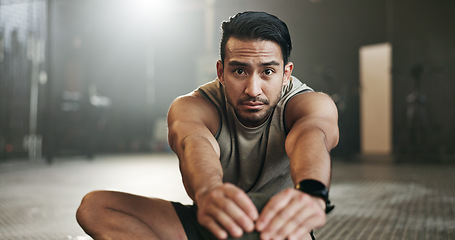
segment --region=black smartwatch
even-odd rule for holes
[[[315,197],[318,197],[324,200],[326,204],[326,208],[325,210],[326,214],[327,214],[333,210],[335,206],[330,204],[329,196],[329,192],[327,188],[324,184],[319,181],[311,179],[305,179],[307,180],[303,180],[297,184],[296,189]]]

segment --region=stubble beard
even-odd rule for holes
[[[241,110],[233,105],[230,99],[228,98],[229,104],[233,107],[238,120],[245,126],[250,127],[258,126],[265,122],[272,112],[281,97],[281,91],[275,98],[272,103],[267,99],[262,98],[258,97],[255,98],[249,97],[242,98],[237,101],[237,106],[241,105],[244,101],[261,102],[267,110],[261,109]],[[261,111],[265,111],[262,114]]]

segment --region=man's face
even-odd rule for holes
[[[281,97],[281,88],[288,83],[292,72],[293,66],[291,62],[284,66],[281,49],[279,45],[273,41],[259,40],[240,40],[236,38],[230,38],[227,42],[225,52],[224,67],[220,60],[217,63],[217,73],[221,83],[225,86],[226,94],[229,103],[234,109],[238,118],[245,126],[252,127],[261,125],[271,112]]]

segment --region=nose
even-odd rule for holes
[[[262,92],[261,85],[261,80],[259,76],[253,75],[247,80],[246,86],[244,92],[247,95],[251,97],[255,97],[259,96]]]

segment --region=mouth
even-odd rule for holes
[[[243,101],[245,102],[241,102],[241,105],[244,109],[252,111],[257,111],[261,109],[262,109],[265,104],[263,102],[257,101]]]

